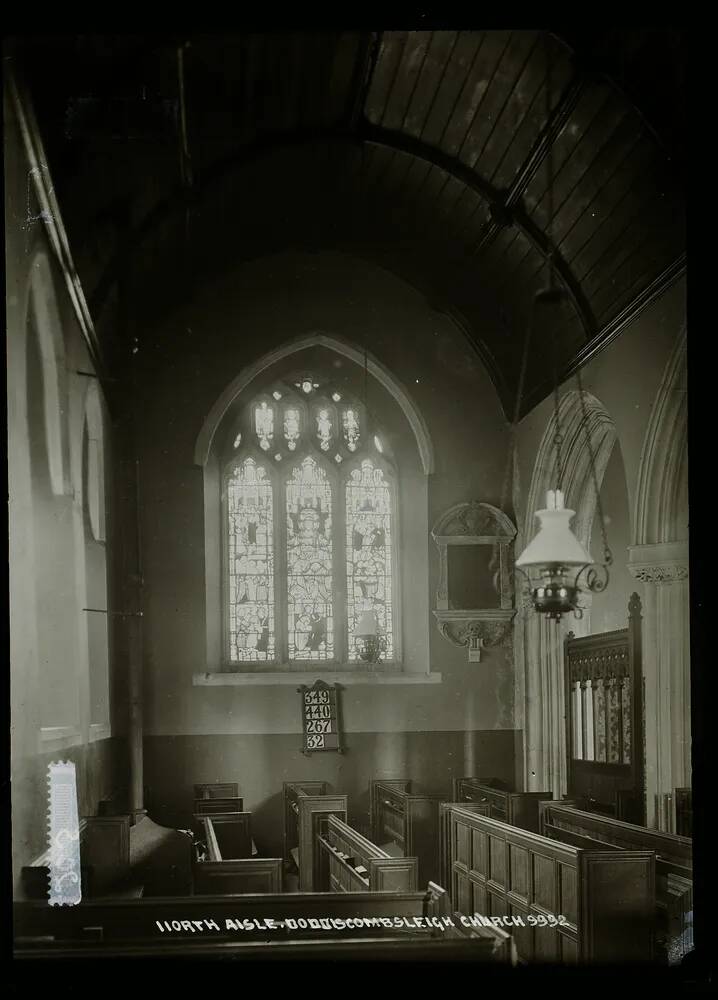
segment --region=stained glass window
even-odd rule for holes
[[[373,609],[381,636],[386,640],[386,660],[393,658],[393,623],[391,545],[391,499],[390,488],[381,469],[365,458],[359,468],[353,469],[345,489],[348,645],[350,661],[359,659],[353,632],[363,611]]]
[[[265,469],[249,456],[236,467],[227,482],[229,623],[229,658],[233,661],[265,661],[275,659],[274,609],[275,605],[273,523],[273,493],[272,484]]]
[[[303,372],[273,383],[247,403],[228,437],[224,522],[227,530],[225,583],[226,643],[229,663],[246,663],[248,669],[281,669],[283,663],[304,671],[310,663],[345,662],[360,666],[355,631],[363,612],[372,611],[385,644],[382,660],[392,663],[399,655],[394,635],[392,538],[397,527],[393,520],[393,482],[386,471],[392,464],[386,437],[379,437],[361,403],[339,386],[315,374]]]
[[[290,660],[332,660],[334,653],[334,632],[332,574],[332,495],[331,486],[326,474],[317,461],[308,456],[294,469],[286,487],[287,535],[287,585],[288,653]]]

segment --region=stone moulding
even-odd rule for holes
[[[634,578],[649,584],[669,584],[689,579],[688,545],[684,542],[662,543],[629,547],[629,571]]]
[[[468,662],[480,662],[482,648],[508,645],[512,634],[512,622],[517,610],[513,606],[513,543],[516,533],[516,527],[503,511],[485,502],[471,501],[453,505],[439,517],[432,530],[432,536],[437,546],[439,555],[439,577],[434,614],[441,635],[455,646],[468,648]],[[448,579],[448,548],[456,545],[477,545],[490,546],[494,551],[495,568],[490,581],[496,593],[497,607],[485,609],[453,608]]]
[[[469,662],[480,662],[482,649],[489,647],[499,648],[509,646],[511,641],[513,619],[516,613],[516,609],[489,609],[485,610],[434,610],[437,625],[442,636],[455,646],[467,648]]]

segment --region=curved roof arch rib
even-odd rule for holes
[[[657,135],[582,44],[577,52],[555,35],[538,31],[443,31],[244,34],[194,37],[184,55],[187,134],[182,138],[166,106],[177,94],[162,91],[177,74],[176,47],[167,40],[137,50],[137,67],[124,47],[115,54],[99,44],[93,63],[86,45],[73,61],[73,93],[81,93],[83,71],[99,95],[78,110],[77,129],[67,138],[63,114],[69,95],[56,94],[58,139],[50,153],[51,169],[73,160],[61,182],[64,210],[96,321],[122,281],[160,312],[176,306],[178,265],[189,255],[197,281],[204,252],[218,268],[234,260],[310,244],[367,257],[420,288],[431,302],[460,321],[488,364],[507,413],[513,412],[518,382],[517,364],[534,295],[543,283],[549,257],[568,300],[556,328],[559,369],[564,376],[602,347],[683,272],[685,244],[684,196],[679,173]],[[541,355],[531,359],[523,413],[549,392],[553,377]],[[140,71],[155,99],[127,98],[127,87]],[[109,114],[113,101],[121,101],[128,142],[122,142]],[[192,173],[177,170],[177,142],[191,159]],[[118,364],[127,363],[130,348],[118,334]],[[218,223],[233,235],[216,241]]]

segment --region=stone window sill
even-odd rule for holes
[[[264,686],[291,685],[298,687],[303,683],[310,686],[319,675],[325,682],[332,684],[337,683],[344,686],[375,685],[439,684],[443,681],[441,673],[432,672],[427,674],[383,671],[323,671],[319,663],[317,671],[263,672],[223,672],[201,673],[193,675],[193,686]]]
[[[79,727],[75,726],[61,726],[57,727],[44,727],[40,730],[39,739],[39,753],[56,752],[76,746],[81,745],[83,741]]]

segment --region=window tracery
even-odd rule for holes
[[[395,661],[395,566],[396,501],[394,471],[361,404],[312,373],[303,373],[259,392],[232,427],[228,436],[223,515],[226,533],[224,578],[227,658],[231,664],[256,664],[359,661],[354,631],[361,616],[373,610],[379,631],[387,641],[386,661]]]

